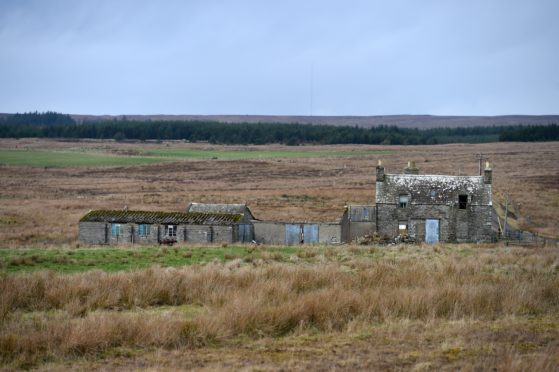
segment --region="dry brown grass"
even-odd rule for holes
[[[554,248],[532,250],[521,248],[497,250],[481,248],[464,257],[457,248],[441,247],[440,253],[394,248],[381,259],[352,258],[340,249],[332,261],[310,265],[279,263],[195,266],[176,269],[155,268],[127,273],[106,273],[97,271],[68,275],[43,272],[5,276],[0,282],[0,356],[3,363],[13,366],[24,366],[51,360],[78,356],[101,357],[115,348],[150,349],[195,349],[218,345],[227,348],[243,337],[254,343],[262,339],[318,335],[342,334],[346,337],[376,337],[375,323],[381,327],[381,335],[393,327],[403,334],[389,337],[409,338],[415,327],[425,327],[428,332],[441,332],[435,338],[440,354],[425,359],[439,363],[439,358],[452,362],[485,357],[503,361],[525,363],[525,357],[518,350],[523,348],[546,355],[559,352],[559,346],[553,340],[559,336],[559,275],[559,252]],[[515,348],[483,350],[467,332],[480,333],[481,324],[503,328],[488,331],[494,344],[511,343]],[[508,334],[507,323],[513,328],[534,319],[533,337],[517,339],[515,334]],[[148,310],[163,306],[188,306],[199,309],[187,316],[181,312],[159,313]],[[453,338],[456,324],[464,323],[467,330],[460,342]],[[447,333],[436,327],[452,324]],[[476,358],[464,351],[475,347]]]
[[[319,220],[337,221],[347,203],[366,204],[374,202],[374,168],[379,158],[383,159],[388,172],[399,172],[409,159],[415,159],[422,173],[453,174],[476,174],[478,165],[476,159],[478,152],[488,156],[494,166],[494,196],[496,201],[502,201],[505,192],[509,192],[518,209],[523,227],[545,234],[559,236],[559,143],[499,143],[476,145],[404,146],[297,146],[296,151],[336,151],[369,150],[392,151],[392,154],[353,157],[229,160],[192,160],[139,166],[97,167],[52,169],[16,167],[0,167],[0,197],[2,204],[0,215],[0,233],[5,244],[14,246],[34,244],[74,244],[77,236],[77,222],[89,209],[108,208],[120,209],[125,205],[132,209],[163,210],[183,209],[189,201],[212,202],[248,202],[257,218],[277,220]],[[117,143],[106,141],[67,142],[28,139],[24,140],[0,140],[0,147],[102,150],[116,152],[132,152],[148,148],[224,148],[218,146],[172,142],[141,144]],[[228,149],[286,149],[278,145],[265,146],[236,146]]]

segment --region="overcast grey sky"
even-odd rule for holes
[[[15,112],[52,110],[69,113],[96,114],[242,114],[309,115],[343,115],[434,114],[445,115],[559,114],[559,0],[515,0],[283,1],[250,0],[226,1],[188,1],[0,0],[0,112]]]

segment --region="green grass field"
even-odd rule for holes
[[[385,150],[355,151],[316,151],[312,150],[308,151],[294,150],[212,150],[186,149],[157,149],[145,152],[146,155],[181,158],[202,159],[218,158],[219,159],[243,159],[266,158],[301,158],[324,157],[344,157],[361,156],[385,154],[389,154],[394,151]]]
[[[109,272],[132,270],[151,267],[178,267],[192,265],[202,265],[240,260],[246,265],[261,260],[265,262],[280,262],[298,264],[319,264],[327,261],[342,264],[358,259],[378,261],[384,259],[401,257],[402,250],[420,260],[431,260],[438,256],[451,254],[463,258],[476,254],[480,247],[486,246],[462,244],[455,246],[436,245],[428,249],[421,246],[391,247],[323,246],[226,246],[181,246],[169,247],[165,246],[153,247],[142,246],[128,247],[42,248],[0,248],[0,272],[8,273],[31,272],[41,270],[50,270],[63,273],[73,273],[94,270],[101,270]]]
[[[261,258],[269,258],[279,261],[289,260],[289,256],[296,253],[302,249],[291,247],[265,248],[246,246],[232,246],[230,247],[153,247],[113,248],[45,249],[38,248],[20,249],[0,249],[0,270],[11,273],[44,270],[49,270],[68,273],[85,271],[95,269],[106,271],[121,271],[145,268],[152,266],[173,267],[196,264],[204,264],[216,261],[223,262],[240,259],[248,263]]]
[[[100,153],[65,151],[31,150],[0,149],[0,164],[22,166],[51,167],[97,166],[108,166],[125,165],[148,164],[169,160],[162,157],[136,156],[120,156]]]
[[[347,157],[389,154],[393,151],[327,151],[275,150],[222,150],[180,149],[158,149],[146,151],[143,156],[116,155],[107,153],[72,151],[30,150],[0,149],[0,164],[22,166],[49,167],[101,166],[133,165],[157,163],[156,162],[190,159],[232,159],[277,158],[301,158],[324,157]]]

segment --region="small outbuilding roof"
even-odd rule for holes
[[[375,206],[367,205],[346,205],[347,211],[347,217],[350,221],[355,222],[372,222],[376,212],[375,210]]]
[[[213,225],[232,225],[238,223],[242,218],[242,214],[220,213],[177,212],[136,211],[120,210],[95,210],[88,213],[80,219],[80,222],[99,222],[122,223],[171,224]]]
[[[255,219],[252,213],[246,204],[224,204],[202,203],[189,203],[186,209],[187,212],[208,213],[233,214],[238,214],[247,215],[251,219]]]

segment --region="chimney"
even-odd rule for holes
[[[385,178],[385,169],[382,163],[382,160],[379,160],[376,169],[376,181],[379,182],[384,182]]]
[[[486,164],[483,176],[484,183],[487,184],[491,184],[492,182],[492,169],[490,165],[489,161],[487,161]]]
[[[405,168],[404,169],[404,174],[411,174],[415,175],[419,174],[419,170],[416,166],[415,161],[408,161],[407,167]]]

